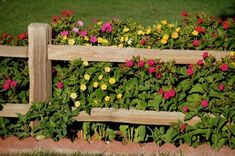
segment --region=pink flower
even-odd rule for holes
[[[74,12],[70,10],[65,10],[61,12],[62,16],[70,17],[71,16],[75,13]]]
[[[104,32],[112,32],[112,24],[111,26],[110,22],[106,22],[106,23],[102,25],[101,31]]]
[[[79,33],[79,29],[75,27],[75,28],[72,29],[73,32],[77,34]]]
[[[188,68],[186,72],[188,76],[190,76],[194,74],[194,72],[192,68]]]
[[[205,59],[209,57],[209,56],[208,52],[204,52],[202,55],[203,59]]]
[[[198,60],[197,64],[200,66],[204,65],[204,64],[203,60]]]
[[[81,21],[77,21],[77,25],[81,27],[83,27],[84,23]]]
[[[194,40],[193,42],[193,46],[196,47],[198,47],[200,45],[200,41],[198,40]]]
[[[87,36],[87,31],[85,30],[83,31],[79,34],[83,37]]]
[[[186,130],[187,126],[186,124],[181,124],[179,128],[181,133],[182,133]]]
[[[169,98],[170,100],[171,96],[169,92],[170,91],[168,91],[164,93],[164,99],[168,100]]]
[[[146,41],[143,39],[141,39],[140,42],[141,45],[145,45]]]
[[[153,67],[150,67],[148,71],[151,75],[153,73],[157,70]]]
[[[208,106],[208,101],[206,100],[202,100],[201,105],[203,108],[209,107]]]
[[[230,25],[229,25],[228,21],[224,21],[223,23],[223,27],[225,30],[229,29]]]
[[[226,87],[222,84],[221,83],[218,87],[220,91],[223,91],[225,88]]]
[[[185,113],[189,111],[188,107],[186,105],[185,107],[184,105],[183,110]]]
[[[57,87],[58,89],[62,89],[63,88],[63,84],[60,80],[58,83],[57,81]]]
[[[225,64],[221,64],[220,66],[220,70],[224,72],[228,71],[229,68],[227,64],[223,63]]]
[[[70,35],[69,34],[69,32],[65,30],[60,33],[60,34],[62,37]]]
[[[58,22],[56,21],[60,20],[60,16],[53,16],[52,19],[53,22]]]
[[[99,21],[95,18],[93,18],[92,21],[93,23],[97,23]]]
[[[13,80],[12,80],[10,84],[11,87],[16,87],[17,86],[17,82]]]
[[[157,79],[159,79],[163,76],[162,75],[161,73],[157,73],[156,76]]]
[[[205,33],[205,29],[200,26],[198,26],[194,29],[200,33]]]
[[[6,81],[5,79],[5,83],[9,84],[13,81],[11,79],[7,79]]]
[[[154,65],[155,63],[156,62],[152,59],[149,59],[147,62],[147,63],[150,67]]]
[[[188,67],[189,68],[193,68],[195,66],[193,64],[189,64]]]
[[[145,64],[143,60],[139,60],[138,63],[139,68],[140,67],[144,67],[144,63]]]
[[[202,24],[203,23],[203,19],[202,18],[198,18],[198,22],[197,20],[198,24]]]
[[[174,97],[176,93],[175,93],[174,89],[170,89],[168,92],[169,92],[170,97]]]
[[[21,40],[22,40],[26,39],[27,35],[27,33],[22,33],[18,35],[17,38]]]
[[[126,66],[130,68],[131,67],[134,65],[134,61],[132,60],[127,60],[126,62]]]
[[[10,84],[8,83],[4,83],[2,86],[3,89],[5,90],[9,90],[10,88]]]
[[[160,88],[159,90],[159,94],[162,95],[164,94],[163,88]]]
[[[90,42],[94,44],[95,43],[97,42],[97,38],[95,36],[91,36],[90,38]]]
[[[186,17],[187,15],[187,13],[184,9],[181,13],[181,16]]]

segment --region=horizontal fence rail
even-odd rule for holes
[[[28,58],[28,47],[18,46],[2,46],[1,44],[0,49],[0,57],[8,57],[23,58]]]

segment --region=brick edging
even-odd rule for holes
[[[30,137],[22,140],[20,140],[16,137],[13,136],[5,138],[0,138],[0,153],[9,153],[24,152],[47,151],[52,151],[60,153],[72,153],[76,152],[87,153],[91,153],[114,154],[128,154],[147,155],[151,155],[153,154],[158,155],[161,153],[165,153],[169,154],[180,155],[182,152],[184,156],[206,156],[210,155],[217,156],[235,156],[235,151],[226,146],[222,147],[220,150],[212,149],[209,145],[205,144],[201,145],[196,148],[190,147],[189,145],[185,144],[176,147],[172,144],[165,144],[159,147],[157,144],[153,143],[137,144],[139,143],[130,143],[125,145],[120,142],[116,141],[109,142],[99,141],[95,141],[91,143],[83,140],[76,140],[73,142],[66,138],[61,139],[57,142],[49,138],[44,140],[39,141],[34,138]]]

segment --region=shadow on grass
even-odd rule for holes
[[[231,18],[235,18],[235,0],[234,3],[232,3],[230,7],[225,8],[221,14],[218,16],[221,17],[222,19]]]

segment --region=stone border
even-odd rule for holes
[[[68,153],[66,154],[78,152],[85,153],[100,153],[106,155],[113,154],[117,154],[124,155],[122,154],[131,155],[158,155],[161,153],[171,154],[177,156],[181,155],[186,156],[206,156],[210,155],[217,156],[235,156],[235,151],[226,146],[222,147],[220,150],[212,149],[209,145],[205,144],[201,145],[196,148],[190,147],[189,145],[185,144],[176,147],[172,144],[165,144],[159,147],[157,144],[153,143],[140,144],[136,143],[130,143],[125,145],[120,142],[116,141],[109,142],[107,143],[103,141],[95,141],[91,143],[83,140],[76,140],[73,142],[65,137],[57,142],[49,138],[44,140],[39,141],[32,137],[27,138],[20,140],[16,137],[13,136],[5,138],[0,138],[0,153],[11,153],[24,152],[47,151],[51,151],[61,153]]]

